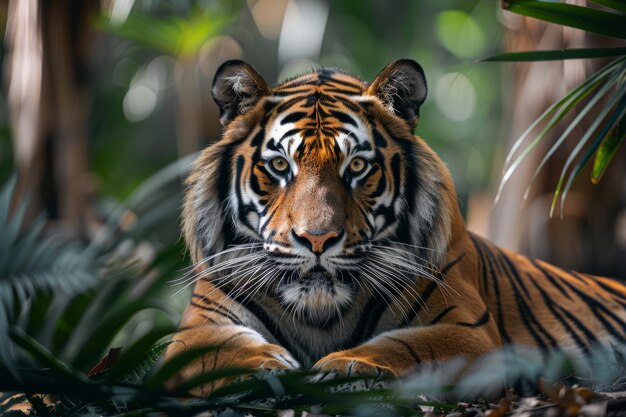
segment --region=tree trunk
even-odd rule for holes
[[[87,91],[88,55],[91,36],[91,20],[97,8],[97,2],[77,0],[10,0],[7,32],[9,61],[7,67],[8,101],[14,146],[15,165],[18,173],[18,195],[28,194],[32,201],[29,209],[31,217],[42,211],[46,212],[51,219],[59,220],[74,230],[79,236],[87,237],[90,217],[89,202],[90,185],[88,180],[87,127],[89,104]]]

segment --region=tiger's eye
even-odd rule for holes
[[[289,167],[289,163],[288,162],[285,158],[281,157],[275,157],[277,158],[273,158],[270,162],[273,169],[278,172],[282,172],[286,171]]]
[[[361,172],[365,169],[367,164],[365,160],[362,158],[357,157],[352,159],[349,165],[349,168],[353,173],[357,173]]]

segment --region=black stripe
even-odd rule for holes
[[[374,140],[374,142],[377,148],[383,148],[387,147],[387,142],[386,140],[380,132],[375,128],[372,129],[372,133]]]
[[[489,270],[489,275],[491,276],[494,289],[496,306],[496,322],[501,337],[506,344],[510,344],[512,340],[505,329],[503,317],[502,302],[500,294],[500,289],[494,266],[491,257],[486,255],[485,260]],[[485,254],[489,253],[488,249],[483,242],[470,235],[471,238],[477,248],[479,248]]]
[[[515,269],[511,270],[505,264],[512,266],[511,262],[503,252],[496,248],[497,260],[494,260],[499,267],[501,274],[508,278],[519,315],[528,330],[540,349],[546,352],[549,348],[559,346],[554,338],[536,318],[532,310],[520,292],[520,287],[530,301],[533,301],[528,291],[524,285],[520,282],[520,278]]]
[[[544,303],[572,338],[577,346],[587,355],[590,354],[589,347],[596,339],[592,332],[570,313],[559,305],[553,298],[549,296],[543,288],[535,281],[531,279],[531,281],[542,296]],[[571,326],[569,322],[571,322],[587,337],[587,343],[585,343]],[[568,317],[562,317],[564,313]]]
[[[482,289],[486,297],[489,295],[489,289],[488,280],[489,276],[487,272],[485,257],[482,249],[476,244],[475,239],[476,239],[471,233],[470,236],[471,240],[476,250],[479,266],[479,271],[481,278],[482,285]]]
[[[307,113],[303,112],[293,112],[284,117],[281,121],[281,125],[284,125],[290,123],[294,123],[306,117],[307,117]]]
[[[280,345],[289,351],[294,356],[298,355],[296,358],[299,362],[303,362],[305,358],[299,357],[298,353],[299,351],[307,352],[308,350],[299,345],[295,346],[300,350],[297,351],[293,349],[294,345],[288,340],[282,332],[279,324],[275,321],[258,305],[249,299],[243,304],[243,301],[246,295],[242,294],[234,297],[236,301],[240,302],[243,305],[266,327],[278,341]]]
[[[220,148],[222,157],[218,159],[219,166],[215,175],[213,186],[217,188],[219,200],[224,202],[228,198],[230,191],[232,172],[232,160],[235,147],[245,141],[248,137],[246,136],[232,144]],[[222,234],[224,247],[238,242],[238,238],[235,231],[235,227],[232,222],[232,217],[225,212],[215,214],[223,217],[223,228],[218,232]],[[222,249],[215,246],[209,247],[209,242],[213,238],[202,234],[199,238],[202,246],[204,255],[206,256],[210,255],[212,251],[218,251]],[[204,226],[200,223],[196,225],[197,230],[201,230]],[[197,222],[206,221],[208,219],[197,218]],[[197,186],[194,183],[192,187]]]
[[[569,271],[569,275],[574,278],[575,278],[583,284],[588,286],[589,284],[589,277],[583,276],[574,271]]]
[[[320,78],[324,80],[325,81],[329,81],[334,84],[352,89],[357,90],[358,93],[363,92],[364,88],[363,85],[359,85],[345,80],[341,80],[336,78],[331,78],[332,74],[334,74],[333,72],[327,79],[326,76],[320,74]],[[354,93],[348,92],[345,93],[348,94],[352,94]],[[341,91],[346,91],[344,90],[338,90]]]
[[[250,331],[247,331],[243,330],[234,334],[230,336],[221,343],[220,346],[223,346],[234,339],[243,335],[249,335],[249,334],[254,331],[251,328]]]
[[[366,313],[361,315],[353,331],[349,343],[344,347],[352,347],[358,345],[364,340],[370,337],[377,326],[380,319],[383,313],[388,307],[388,305],[385,301],[373,296],[369,298],[362,311]]]
[[[422,307],[426,305],[427,301],[437,287],[438,283],[433,281],[428,285],[424,291],[420,296],[421,299],[416,301],[413,306],[411,310],[407,313],[403,320],[398,326],[400,328],[408,326],[418,314],[421,311]]]
[[[618,303],[623,307],[626,307],[626,303],[619,300],[626,300],[626,294],[618,292],[619,291],[615,289],[602,282],[601,279],[597,279],[592,277],[587,277],[599,286],[605,291],[611,295],[618,298],[613,300]],[[615,281],[616,283],[622,286],[625,291],[626,289],[624,288],[624,284],[616,280]],[[612,280],[611,278],[602,277],[605,279]]]
[[[476,328],[488,323],[490,317],[490,313],[489,310],[485,310],[485,311],[481,317],[477,319],[474,323],[462,322],[457,323],[455,324],[461,326],[465,327],[469,327]]]
[[[264,129],[260,129],[257,133],[251,140],[250,144],[254,147],[260,147],[263,143],[265,136],[265,131]]]
[[[396,153],[391,159],[390,164],[391,172],[393,181],[393,185],[394,189],[393,190],[392,201],[394,202],[396,201],[401,189],[401,164],[402,166],[400,155]]]
[[[209,299],[202,295],[194,292],[192,295],[192,301],[194,297],[200,299],[198,303],[191,301],[190,304],[194,306],[208,311],[215,312],[219,314],[228,318],[237,324],[244,324],[239,318],[235,316],[233,312],[222,306],[221,304]],[[201,305],[200,302],[204,304],[205,305]],[[214,307],[208,307],[212,305]]]
[[[455,306],[449,306],[435,317],[432,321],[427,324],[429,325],[433,325],[440,321],[441,319],[451,311],[457,307]]]
[[[563,287],[553,275],[547,272],[544,268],[540,266],[536,260],[531,260],[531,261],[537,270],[538,269],[544,276],[554,287],[558,289],[561,294],[570,300],[572,299],[570,295]]]
[[[294,129],[291,129],[284,133],[278,140],[278,142],[280,142],[284,140],[286,138],[295,134],[299,132],[299,129]]]
[[[304,101],[308,98],[307,97],[306,95],[301,94],[299,95],[280,102],[280,104],[276,107],[275,111],[277,114],[282,113],[287,110],[288,110],[294,106],[299,102]]]
[[[563,280],[564,285],[571,289],[588,307],[597,319],[605,328],[610,334],[621,341],[625,341],[624,335],[626,332],[626,324],[604,305],[594,298],[588,295],[583,291],[565,280]],[[603,314],[621,325],[622,333],[619,333],[617,329],[603,316]]]
[[[351,100],[345,97],[341,96],[338,96],[334,98],[340,102],[351,111],[355,113],[359,113],[362,110],[358,103],[355,103]]]
[[[253,233],[257,234],[256,228],[251,225],[247,215],[250,212],[255,212],[256,214],[256,209],[253,203],[245,204],[243,200],[242,192],[240,187],[243,168],[245,163],[245,159],[243,155],[239,155],[236,160],[235,181],[237,185],[235,188],[235,192],[237,200],[238,206],[238,219],[241,224],[249,229]]]
[[[259,235],[262,237],[267,227],[273,218],[277,211],[275,208],[273,211],[269,213],[266,220],[261,226],[259,229]]]
[[[191,305],[209,312],[217,314],[226,318],[233,322],[235,324],[240,325],[244,324],[235,316],[231,314],[231,312],[219,306],[211,307],[205,306],[201,304],[191,301],[190,304]]]
[[[351,125],[357,127],[357,124],[354,118],[353,118],[349,115],[343,112],[342,112],[334,110],[330,112],[330,115],[338,120],[342,123]]]
[[[385,338],[403,345],[413,358],[416,364],[418,364],[422,362],[421,360],[410,344],[403,340],[395,338],[388,336],[384,336]]]
[[[387,181],[384,172],[382,172],[379,180],[374,191],[369,194],[368,193],[368,197],[373,198],[377,198],[384,194],[387,187]],[[380,169],[378,165],[374,165],[368,174],[359,181],[358,185],[363,186],[378,169]],[[348,178],[348,182],[352,179]]]
[[[213,324],[217,324],[217,323],[214,319],[210,318],[207,314],[203,313],[201,313],[200,316],[204,318],[207,321]]]
[[[506,271],[505,276],[510,280],[515,280],[517,285],[518,285],[529,300],[532,300],[532,297],[520,276],[518,270],[508,256],[501,250],[497,248],[497,252],[499,255],[499,259],[504,261],[504,266],[506,267]]]
[[[426,304],[428,300],[439,284],[435,281],[431,281],[420,296],[420,299],[415,302],[411,309],[406,315],[402,321],[396,326],[401,328],[408,326]],[[445,274],[461,261],[465,255],[465,252],[458,257],[447,264],[441,271],[437,273],[437,278],[442,281],[445,279]]]
[[[456,265],[465,257],[466,253],[464,251],[463,253],[449,263],[439,272],[438,277],[441,279],[445,278],[445,275]]]

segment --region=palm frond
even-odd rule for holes
[[[626,27],[624,24],[624,15],[620,13],[616,13],[580,6],[558,2],[550,2],[534,0],[503,0],[504,8],[512,12],[523,15],[536,18],[544,21],[561,25],[571,27],[606,36],[626,39]],[[601,2],[622,8],[625,6],[620,2],[609,0],[602,0]]]
[[[626,123],[626,116],[622,107],[626,94],[624,86],[626,74],[626,47],[609,48],[587,48],[544,51],[530,51],[503,53],[483,59],[483,61],[534,61],[608,57],[619,57],[593,74],[554,103],[537,118],[515,142],[506,158],[501,181],[495,199],[497,203],[505,186],[519,166],[538,145],[548,137],[567,116],[575,112],[572,120],[548,149],[534,171],[524,195],[524,200],[528,198],[533,183],[543,168],[567,140],[577,140],[562,169],[555,191],[550,211],[552,217],[560,196],[562,214],[567,195],[574,181],[595,153],[596,157],[591,181],[597,183],[624,137],[623,130],[616,128]],[[531,0],[509,0],[502,3],[504,8],[515,13],[558,24],[618,38],[626,38],[623,24],[625,7],[622,1],[602,0],[595,1],[613,11],[606,11],[556,2],[547,2]],[[578,139],[573,138],[574,129],[584,123],[590,126]],[[528,144],[527,142],[533,132],[543,124],[542,128]],[[597,113],[593,114],[598,105],[603,105]],[[589,143],[594,134],[596,138]]]
[[[588,148],[584,155],[579,160],[572,170],[564,187],[562,192],[560,208],[562,214],[566,196],[573,182],[578,176],[582,169],[588,162],[593,154],[597,152],[600,145],[603,142],[609,131],[613,131],[614,127],[621,121],[626,120],[626,85],[623,85],[618,92],[601,111],[585,134],[581,138],[575,147],[571,152],[562,170],[553,199],[552,206],[552,211],[555,206],[564,181],[565,176],[569,167],[574,161],[592,135],[600,126],[604,118],[608,115],[610,110],[613,110],[611,114],[596,135],[596,138]],[[623,133],[620,139],[618,131],[611,144],[613,147],[613,154],[616,150],[618,145],[625,138]],[[605,160],[605,169],[610,159]],[[611,108],[617,104],[616,109]]]
[[[501,53],[481,59],[482,62],[523,62],[546,61],[573,59],[583,59],[609,57],[618,57],[626,55],[626,47],[604,47],[602,48],[579,48],[552,50],[526,51]]]

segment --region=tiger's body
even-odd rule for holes
[[[626,287],[617,281],[570,272],[499,248],[466,231],[450,174],[442,161],[413,131],[427,91],[422,68],[412,60],[400,60],[388,65],[370,85],[340,70],[321,69],[270,88],[250,66],[238,60],[225,63],[217,72],[212,90],[225,126],[223,138],[203,152],[193,167],[183,214],[184,235],[194,261],[194,292],[175,338],[184,342],[170,345],[169,356],[190,346],[217,345],[222,347],[182,372],[186,377],[210,368],[234,366],[268,370],[301,368],[350,375],[406,375],[421,364],[463,356],[471,360],[505,345],[529,345],[547,352],[561,348],[586,355],[593,345],[609,341],[623,343],[626,336]]]

